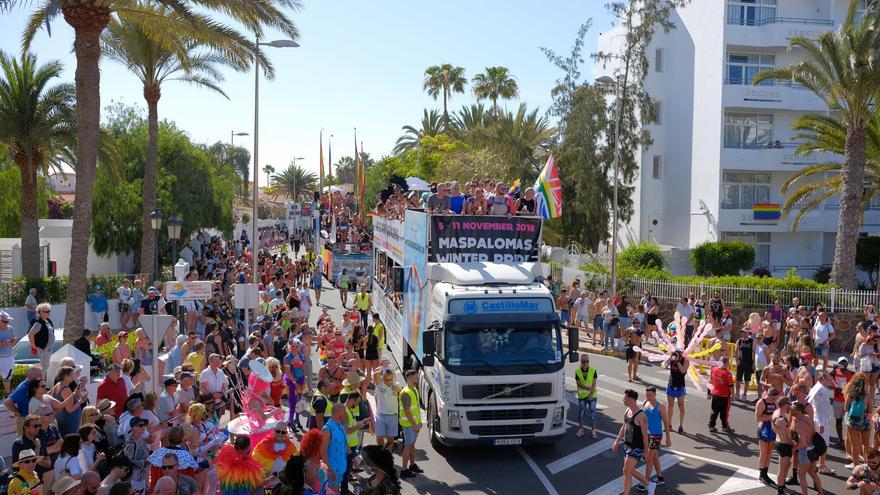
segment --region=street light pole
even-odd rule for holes
[[[254,247],[253,251],[252,268],[253,272],[252,277],[252,283],[257,284],[258,280],[257,270],[258,264],[258,240],[257,236],[258,212],[258,188],[259,166],[259,79],[260,61],[259,46],[269,46],[277,48],[298,47],[298,43],[292,40],[276,40],[266,43],[260,43],[259,36],[255,37],[255,49],[254,53],[255,65],[255,83],[254,132],[253,167],[252,228],[252,237],[251,241]]]
[[[230,139],[230,148],[234,148],[234,137],[237,136],[249,136],[249,133],[245,132],[236,132],[233,130],[231,130]]]
[[[162,217],[160,208],[157,207],[151,214],[151,226],[154,233],[155,243],[154,269],[153,272],[153,284],[157,283],[160,275],[159,254],[159,231],[161,228]]]

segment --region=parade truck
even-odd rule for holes
[[[567,403],[564,393],[564,366],[566,358],[576,362],[577,330],[567,331],[568,351],[564,350],[562,330],[552,294],[543,282],[539,254],[542,220],[535,217],[432,215],[416,210],[407,210],[403,221],[374,216],[374,259],[373,310],[378,313],[385,327],[387,350],[401,370],[418,370],[421,406],[427,411],[424,420],[433,445],[515,445],[552,442],[564,435]]]

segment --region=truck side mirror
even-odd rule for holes
[[[436,351],[436,340],[437,330],[426,330],[423,334],[423,340],[422,345],[423,351],[426,356],[430,355],[433,356]]]
[[[403,272],[403,267],[393,267],[392,270],[392,292],[396,292],[398,293],[403,292],[403,279],[404,281]]]
[[[579,358],[579,333],[577,327],[568,327],[568,343],[569,351],[568,355],[569,359],[569,362],[573,363],[578,362]]]

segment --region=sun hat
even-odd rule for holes
[[[33,449],[26,449],[19,452],[18,460],[13,463],[13,467],[19,467],[21,462],[33,459],[38,461],[41,459],[35,453]]]
[[[80,485],[81,480],[75,479],[69,476],[64,476],[55,481],[52,486],[52,491],[56,494],[60,495]]]
[[[107,399],[102,399],[97,402],[96,406],[99,411],[104,412],[111,409],[115,408],[116,404],[114,401]]]
[[[347,387],[350,386],[354,386],[359,384],[365,380],[365,378],[353,371],[349,371],[342,383],[342,385]]]
[[[15,319],[6,312],[4,311],[0,311],[0,321],[9,322],[7,321],[12,321]]]

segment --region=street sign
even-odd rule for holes
[[[213,282],[209,281],[193,281],[187,282],[175,281],[165,282],[165,297],[167,301],[181,301],[208,300],[212,298]]]
[[[236,309],[250,309],[257,308],[259,303],[258,292],[258,284],[234,284],[234,305]]]
[[[150,387],[152,392],[160,393],[164,387],[160,383],[160,378],[158,370],[159,356],[159,347],[164,338],[166,330],[174,323],[175,319],[174,315],[141,315],[139,321],[142,326],[149,334],[153,349],[154,363],[150,368]]]

